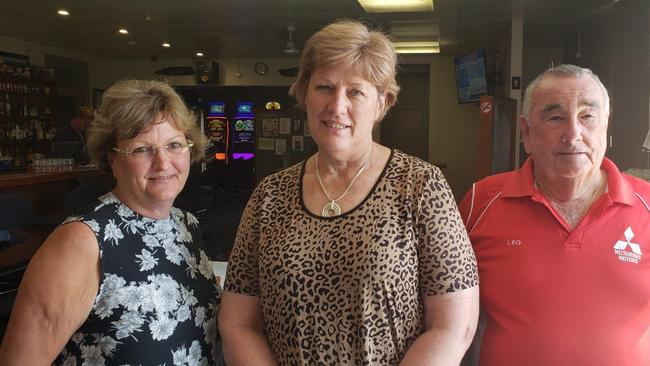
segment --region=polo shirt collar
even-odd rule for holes
[[[607,192],[612,200],[613,201],[623,203],[629,205],[633,205],[638,201],[633,188],[626,178],[624,178],[615,164],[610,160],[604,157],[601,167],[607,173],[608,181]]]
[[[623,203],[629,205],[633,205],[635,201],[635,196],[634,191],[630,184],[622,175],[617,167],[612,161],[605,157],[602,162],[601,167],[606,172],[608,181],[607,184],[607,193],[612,201]],[[521,168],[514,171],[507,179],[503,187],[502,197],[520,197],[533,196],[535,189],[535,182],[533,172],[533,161],[530,156]]]
[[[507,179],[503,187],[502,196],[505,197],[521,197],[532,196],[534,192],[535,182],[533,174],[533,162],[531,157],[529,157],[521,168],[514,171]]]

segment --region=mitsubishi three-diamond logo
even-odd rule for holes
[[[617,241],[613,248],[615,253],[620,261],[632,263],[637,264],[640,262],[642,256],[642,252],[639,244],[631,242],[634,237],[634,233],[629,225],[624,234],[626,241],[621,240]]]

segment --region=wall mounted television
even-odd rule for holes
[[[479,102],[480,96],[488,94],[488,86],[486,64],[485,49],[479,49],[471,53],[454,58],[455,72],[457,87],[458,102],[461,104],[466,103]]]

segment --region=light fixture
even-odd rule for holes
[[[197,52],[194,54],[198,57],[202,57],[205,55],[201,52]]]
[[[121,28],[117,31],[121,34],[125,35],[129,33],[127,29],[125,28]]]
[[[170,45],[172,44],[165,42],[163,44],[162,42],[162,47],[168,48],[172,46]]]
[[[397,12],[425,12],[434,10],[433,0],[357,0],[367,13]]]
[[[439,36],[439,25],[436,21],[430,20],[398,20],[394,21],[390,21],[390,32],[394,47],[397,53],[440,53]]]
[[[265,109],[268,110],[279,110],[281,109],[281,105],[279,102],[275,101],[268,101],[265,105]]]
[[[286,46],[283,52],[286,54],[293,55],[299,54],[300,51],[295,47],[295,44],[292,39],[292,32],[297,28],[294,26],[288,25],[286,28],[288,32],[288,40],[286,44]]]
[[[402,54],[419,54],[436,53],[440,53],[439,41],[409,41],[401,42],[392,42],[396,52]]]
[[[67,10],[63,9],[59,9],[56,13],[62,16],[69,16],[70,14]]]

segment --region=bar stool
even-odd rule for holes
[[[0,194],[0,250],[8,246],[20,243],[24,240],[24,234],[20,232],[20,229],[30,226],[33,222],[33,214],[31,202],[25,197],[15,194]]]

